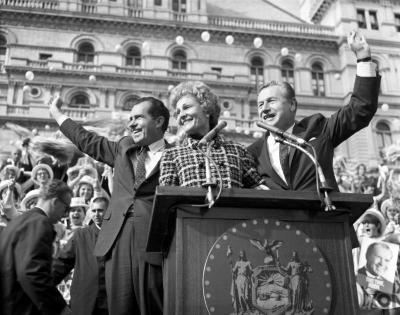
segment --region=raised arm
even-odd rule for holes
[[[60,109],[63,103],[62,99],[58,96],[50,98],[49,103],[49,111],[60,127],[60,129],[65,136],[71,140],[71,142],[77,146],[79,150],[87,154],[96,160],[107,164],[114,167],[114,162],[118,147],[117,143],[109,140],[107,138],[100,136],[94,132],[88,131],[64,114]]]
[[[371,61],[371,50],[364,36],[360,36],[356,31],[352,31],[348,37],[348,43],[349,47],[354,53],[357,60],[357,74],[351,98],[349,104],[341,108],[328,119],[324,133],[328,135],[335,147],[361,129],[368,126],[377,109],[380,84],[380,77],[376,73],[376,64]]]

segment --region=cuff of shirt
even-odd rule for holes
[[[377,65],[373,62],[372,62],[368,61],[370,62],[358,62],[357,65],[357,76],[362,77],[376,77],[376,67]]]
[[[65,115],[63,115],[59,116],[56,120],[58,125],[61,126],[63,122],[69,118],[69,117]]]

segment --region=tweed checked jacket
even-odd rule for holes
[[[211,162],[211,174],[214,181],[219,179],[216,167],[220,170],[223,188],[248,188],[256,186],[261,182],[261,178],[256,169],[254,159],[248,151],[241,145],[225,139],[218,134],[214,139],[211,151],[211,157],[215,164]],[[160,166],[160,186],[178,186],[201,187],[206,181],[205,156],[197,149],[192,149],[199,141],[189,137],[183,141],[182,146],[173,147],[165,150],[161,159]]]

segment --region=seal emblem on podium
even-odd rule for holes
[[[209,314],[278,315],[296,315],[329,314],[332,298],[332,283],[329,268],[329,264],[313,240],[293,223],[265,218],[239,222],[219,236],[209,250],[203,269],[203,296],[206,307]]]

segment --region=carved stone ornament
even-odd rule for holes
[[[268,219],[258,219],[254,220],[242,221],[222,234],[213,245],[208,254],[203,271],[203,291],[204,301],[209,314],[278,315],[296,315],[329,314],[332,297],[332,282],[327,262],[317,246],[312,239],[292,223]]]

